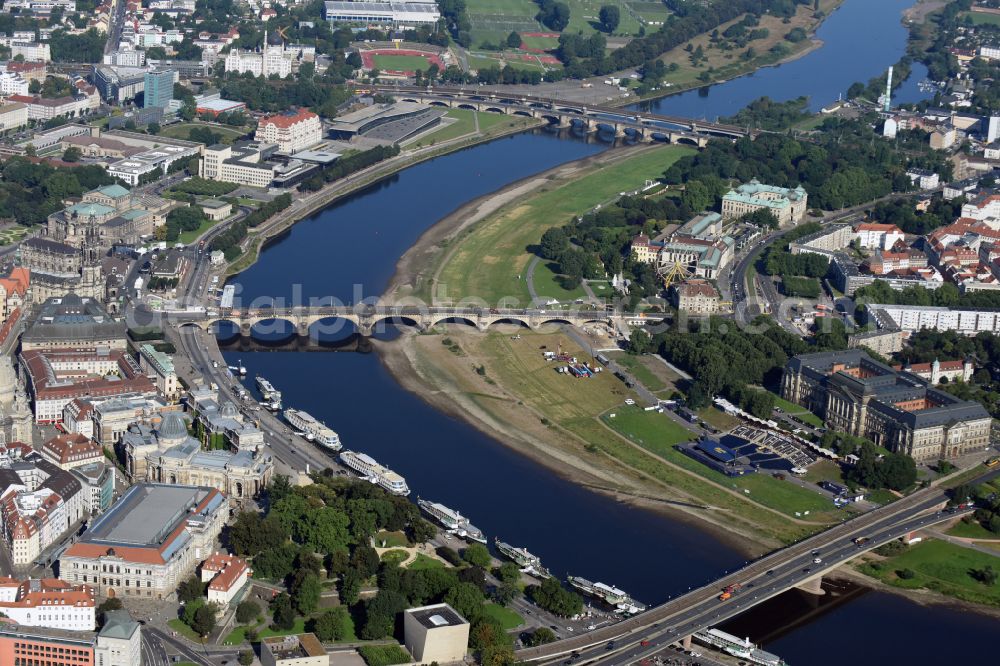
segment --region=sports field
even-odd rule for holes
[[[374,67],[382,71],[393,71],[414,72],[428,69],[430,65],[427,58],[421,56],[399,55],[390,55],[376,54],[372,56],[372,60]]]
[[[444,70],[444,64],[441,58],[436,52],[419,50],[395,49],[371,49],[358,51],[365,70],[377,69],[381,71],[411,74],[421,70],[426,71],[433,64],[437,64],[440,70]]]
[[[522,49],[534,51],[545,51],[552,50],[558,47],[558,33],[521,33],[522,41]]]
[[[467,0],[467,11],[472,27],[473,47],[479,47],[483,42],[502,43],[511,32],[538,32],[545,29],[535,18],[540,8],[531,0]]]
[[[980,12],[970,11],[965,15],[971,18],[972,23],[975,25],[985,25],[1000,26],[1000,14],[987,12]]]
[[[540,7],[532,0],[467,0],[467,10],[472,26],[473,48],[480,47],[483,42],[502,43],[511,32],[526,33],[551,32],[536,19]],[[598,29],[598,19],[601,6],[608,4],[618,5],[620,12],[620,21],[614,35],[636,35],[644,22],[662,22],[670,12],[661,0],[563,0],[570,8],[570,22],[565,32],[590,34]],[[528,41],[526,45],[530,48],[553,48],[549,45],[538,46]],[[651,24],[646,30],[656,27]]]

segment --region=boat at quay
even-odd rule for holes
[[[522,572],[540,578],[550,578],[551,574],[548,569],[542,566],[540,558],[532,554],[524,548],[515,547],[496,538],[494,544],[499,552],[513,561],[522,568]]]
[[[372,483],[379,485],[392,494],[402,496],[409,496],[410,490],[402,476],[382,465],[366,454],[347,450],[340,453],[340,460],[344,465],[353,470]]]
[[[586,579],[575,576],[568,576],[567,579],[571,586],[584,593],[602,600],[612,606],[619,612],[630,615],[640,613],[646,610],[646,605],[633,599],[621,589],[598,582],[594,583]]]
[[[286,421],[299,431],[303,432],[306,439],[317,443],[324,447],[333,451],[338,451],[342,448],[342,444],[337,433],[304,411],[290,408],[284,411],[283,415]]]
[[[457,512],[441,504],[418,498],[417,503],[420,509],[426,514],[451,533],[468,540],[485,544],[487,540],[483,532],[471,524],[468,519]]]

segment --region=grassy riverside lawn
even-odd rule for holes
[[[831,501],[821,493],[804,488],[789,481],[777,480],[765,470],[740,477],[731,478],[712,470],[675,449],[674,445],[693,439],[691,433],[666,415],[653,411],[645,411],[640,407],[623,405],[613,411],[615,417],[611,418],[610,413],[603,416],[602,421],[618,433],[645,449],[671,463],[701,476],[721,486],[746,495],[750,500],[789,515],[807,512],[833,518],[843,514],[834,509]]]
[[[651,500],[661,499],[688,504],[693,515],[722,527],[726,531],[766,545],[792,542],[829,524],[833,512],[809,515],[805,520],[790,517],[796,510],[833,509],[818,494],[760,475],[760,480],[740,481],[752,490],[749,496],[731,482],[717,483],[706,475],[710,471],[676,451],[677,460],[667,452],[661,456],[610,427],[599,417],[609,412],[625,413],[624,399],[636,396],[608,371],[589,379],[577,379],[554,371],[558,364],[545,362],[539,350],[542,345],[552,350],[560,343],[566,353],[585,358],[586,354],[562,334],[520,331],[521,338],[513,341],[509,332],[470,333],[457,326],[440,335],[428,334],[411,336],[402,343],[414,369],[451,407],[500,434],[501,439],[591,487]],[[634,408],[637,420],[646,416],[657,419],[665,442],[685,441],[690,435],[663,415]],[[458,355],[441,343],[447,337],[462,350]],[[764,503],[778,504],[787,500],[789,504],[776,510]]]
[[[524,278],[527,267],[533,256],[527,248],[538,243],[546,229],[568,223],[573,216],[587,212],[597,205],[616,200],[620,192],[642,186],[646,179],[657,178],[680,157],[694,153],[694,148],[671,145],[655,145],[646,147],[624,149],[617,161],[589,168],[568,178],[554,180],[529,197],[505,206],[461,234],[453,240],[440,268],[434,295],[441,295],[443,286],[448,299],[455,301],[465,297],[475,297],[494,305],[505,297],[518,299],[522,304],[531,300]],[[578,297],[564,290],[559,300]]]
[[[975,579],[972,574],[989,566],[1000,572],[1000,557],[940,540],[929,539],[912,546],[901,554],[884,559],[867,556],[865,562],[857,566],[858,571],[892,586],[904,589],[927,589],[961,600],[1000,608],[1000,584],[986,585]],[[899,573],[908,570],[916,575],[908,579],[900,577]]]

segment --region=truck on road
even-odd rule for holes
[[[741,586],[738,582],[725,587],[722,592],[718,599],[724,601],[729,599],[740,590]]]

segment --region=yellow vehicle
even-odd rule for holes
[[[1000,457],[992,457],[985,462],[985,466],[992,468],[1000,465]]]

